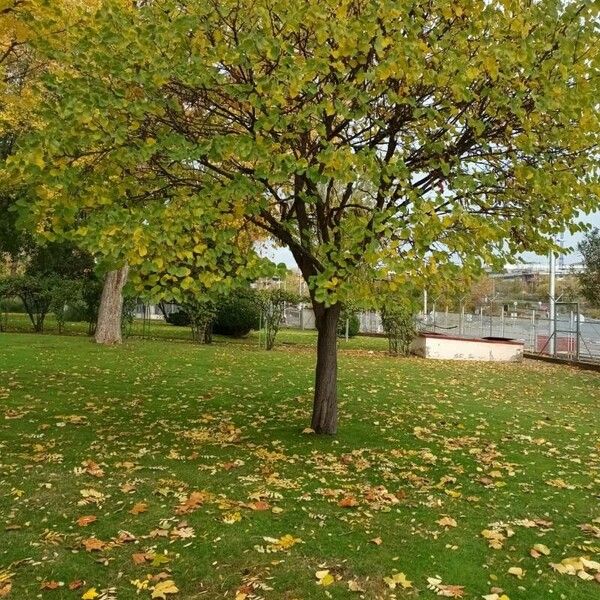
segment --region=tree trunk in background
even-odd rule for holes
[[[98,344],[109,345],[120,344],[122,340],[121,328],[123,301],[122,290],[127,280],[129,267],[125,266],[126,267],[113,271],[107,273],[104,285],[99,309],[98,318],[95,334],[95,339]]]
[[[337,327],[341,308],[339,304],[327,308],[323,304],[313,303],[318,333],[317,358],[313,411],[311,427],[317,434],[336,434],[338,417],[337,408]]]

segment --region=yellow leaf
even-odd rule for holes
[[[390,589],[395,589],[399,585],[404,589],[408,589],[412,587],[412,582],[407,579],[405,573],[396,573],[389,577],[384,577],[384,580]]]
[[[241,514],[238,512],[232,512],[230,513],[226,513],[223,517],[223,522],[227,524],[233,524],[237,522],[241,521]]]
[[[534,550],[546,556],[550,554],[550,551],[548,547],[543,544],[535,544],[533,547]]]
[[[156,599],[167,600],[166,596],[169,595],[178,593],[179,591],[175,584],[173,580],[166,580],[160,582],[154,586],[152,591],[151,598]]]
[[[315,575],[317,579],[317,585],[328,586],[334,583],[335,581],[334,577],[330,574],[329,570],[323,570],[321,571],[316,571]]]
[[[511,567],[508,569],[508,573],[515,576],[520,579],[524,576],[525,572],[522,568],[518,567]]]
[[[93,600],[99,596],[99,595],[96,590],[96,588],[89,588],[82,596],[82,600]]]

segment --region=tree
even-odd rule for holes
[[[34,332],[41,333],[44,329],[44,322],[47,315],[50,310],[52,301],[55,291],[60,284],[60,282],[56,277],[39,275],[35,276],[27,275],[14,275],[0,280],[0,297],[16,297],[20,299],[31,322]]]
[[[286,305],[297,305],[300,300],[298,294],[277,288],[260,290],[257,294],[257,299],[265,328],[265,349],[272,350],[275,344],[275,340],[283,318]]]
[[[195,297],[191,297],[190,299],[183,303],[182,308],[188,316],[192,332],[192,339],[196,342],[207,344],[212,343],[212,328],[216,313],[216,308],[215,304],[211,299],[205,298],[199,299]]]
[[[342,304],[356,292],[356,278],[368,270],[383,278],[392,273],[399,286],[410,279],[421,288],[429,276],[450,277],[460,269],[480,269],[484,262],[499,266],[510,256],[528,249],[544,254],[553,247],[552,238],[580,212],[598,205],[598,85],[597,2],[548,0],[523,4],[506,0],[408,0],[205,0],[146,2],[134,11],[115,1],[105,0],[90,23],[68,29],[69,44],[56,44],[39,34],[38,45],[60,67],[44,80],[41,130],[12,162],[22,179],[44,183],[26,215],[51,236],[74,230],[88,243],[100,240],[115,249],[120,235],[106,236],[110,223],[130,241],[135,212],[151,214],[157,198],[169,198],[215,230],[215,222],[259,228],[290,249],[309,287],[318,331],[317,358],[312,427],[318,433],[335,433],[337,426],[337,375],[336,330]],[[155,245],[175,238],[166,221],[155,229],[144,222],[143,231],[158,235]],[[84,235],[76,224],[83,211],[89,224]]]
[[[59,335],[63,333],[65,324],[67,319],[67,309],[81,304],[82,284],[81,280],[71,279],[62,279],[57,285],[52,288],[49,310],[53,313],[57,322]]]
[[[600,308],[600,230],[596,228],[587,234],[585,239],[578,246],[580,253],[582,254],[585,270],[580,276],[580,280],[581,292],[588,302],[595,308]]]
[[[389,354],[396,355],[408,356],[411,343],[416,333],[415,324],[415,309],[414,305],[402,303],[404,299],[400,299],[399,303],[389,302],[384,305],[381,312],[382,320],[382,325],[388,339],[389,349]]]

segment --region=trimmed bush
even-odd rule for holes
[[[186,327],[191,325],[191,320],[189,314],[182,310],[169,314],[166,318],[166,322],[171,325],[176,326]]]
[[[249,334],[252,329],[258,329],[260,314],[259,303],[257,299],[255,291],[250,289],[233,292],[222,300],[217,307],[216,316],[213,329],[213,333],[233,337],[242,337]]]
[[[0,312],[16,313],[25,314],[26,312],[25,308],[21,300],[17,299],[8,298],[4,299],[0,299]]]

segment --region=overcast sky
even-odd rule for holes
[[[266,255],[277,263],[282,262],[291,268],[295,268],[296,264],[292,255],[287,248],[275,248],[273,247],[265,251]],[[575,263],[580,261],[580,256],[576,249],[577,244],[581,239],[583,235],[572,236],[566,231],[564,238],[565,247],[570,247],[574,249],[570,255],[565,257],[565,264]],[[581,220],[594,226],[600,227],[600,211],[585,217]],[[523,255],[524,260],[528,262],[543,262],[546,257],[541,257],[531,253],[527,253]]]

